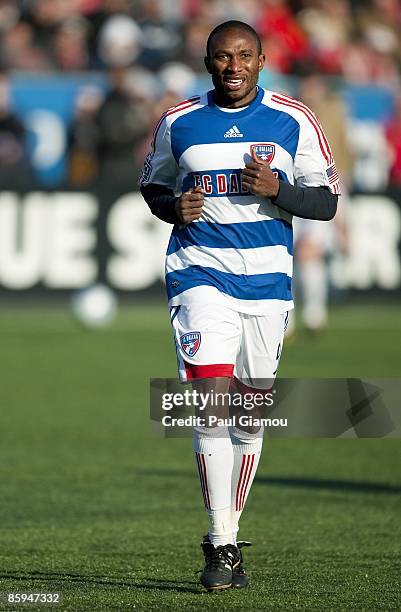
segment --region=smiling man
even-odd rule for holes
[[[270,388],[278,368],[288,311],[293,308],[291,292],[292,264],[292,215],[329,221],[335,214],[339,190],[338,177],[328,142],[317,119],[307,107],[292,98],[259,88],[258,77],[265,61],[258,35],[247,23],[228,21],[216,27],[208,37],[205,63],[215,89],[185,101],[164,113],[155,129],[151,150],[146,159],[140,181],[142,193],[154,215],[174,225],[166,257],[166,282],[181,382],[191,381],[195,390],[205,394],[236,392],[256,393]],[[202,413],[204,424],[194,427],[194,448],[204,502],[209,520],[208,534],[201,543],[206,561],[200,582],[210,591],[248,586],[248,577],[243,567],[241,548],[248,543],[237,541],[238,524],[256,472],[262,448],[263,427],[241,426],[241,421],[224,424],[231,408],[223,403],[208,405]]]

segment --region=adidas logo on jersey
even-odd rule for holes
[[[243,136],[239,129],[235,124],[234,126],[227,131],[224,135],[224,138],[242,138]]]

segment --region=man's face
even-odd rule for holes
[[[235,108],[249,104],[255,96],[255,91],[259,74],[263,67],[265,59],[263,54],[259,55],[257,39],[251,34],[241,29],[232,29],[216,35],[211,40],[209,56],[205,58],[205,65],[212,78],[216,93],[216,102],[223,106]]]

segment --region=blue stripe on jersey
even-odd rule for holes
[[[224,138],[225,133],[235,124],[243,135],[242,141],[247,142],[272,142],[276,143],[286,150],[294,160],[298,144],[300,126],[294,118],[285,112],[271,108],[263,104],[259,104],[251,114],[245,112],[216,114],[210,106],[202,107],[179,117],[171,125],[171,145],[173,154],[178,165],[183,153],[190,147],[204,144],[221,143],[227,143],[234,142]]]
[[[242,223],[224,224],[205,222],[200,221],[192,223],[180,230],[176,225],[172,232],[167,251],[167,255],[177,252],[181,248],[189,246],[203,246],[211,248],[226,248],[243,249],[282,245],[286,247],[289,254],[293,255],[293,242],[292,225],[281,219],[268,220]]]
[[[204,194],[208,197],[250,196],[250,192],[242,190],[242,169],[221,169],[217,170],[212,170],[195,172],[191,172],[187,174],[182,182],[181,190],[182,193],[201,185]],[[278,170],[273,167],[272,171],[277,173],[279,179],[289,182],[286,174],[283,170]]]
[[[228,295],[238,299],[249,300],[276,299],[292,301],[291,288],[291,278],[283,273],[275,273],[252,275],[237,275],[219,271],[213,268],[204,267],[195,265],[184,269],[166,274],[166,282],[168,297],[169,300],[187,290],[202,285],[206,285],[211,286]]]

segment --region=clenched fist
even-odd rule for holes
[[[260,159],[252,148],[252,157],[254,161],[246,163],[244,170],[242,172],[242,182],[243,188],[247,189],[252,194],[265,197],[273,197],[277,196],[279,189],[279,180],[273,173],[268,163]]]
[[[198,186],[194,189],[192,188],[188,191],[182,194],[178,199],[175,205],[177,214],[181,222],[185,224],[189,223],[200,218],[204,202],[204,198],[201,186]]]

